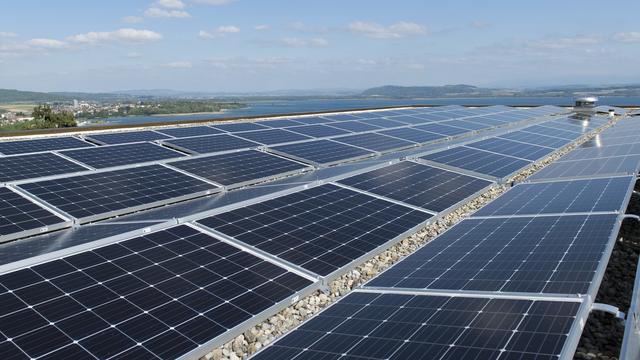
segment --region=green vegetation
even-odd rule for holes
[[[6,131],[13,130],[21,130],[44,129],[56,128],[73,127],[77,126],[73,113],[65,111],[54,112],[50,105],[38,105],[33,109],[32,114],[34,119],[0,126],[0,130]]]
[[[78,114],[78,118],[103,118],[125,116],[142,116],[195,113],[213,113],[225,110],[245,107],[247,105],[237,102],[220,102],[209,100],[165,100],[154,102],[139,102],[135,104],[129,104],[121,105],[115,109],[102,109],[98,111],[88,112],[82,112]]]

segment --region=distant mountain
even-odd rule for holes
[[[27,102],[37,102],[60,101],[72,100],[66,96],[57,94],[55,95],[48,93],[41,92],[23,91],[12,89],[0,89],[0,103]]]
[[[493,93],[496,90],[481,88],[471,85],[459,84],[457,85],[431,86],[396,86],[390,85],[371,88],[364,91],[359,95],[366,97],[382,97],[405,98],[443,97],[476,96],[481,96]]]

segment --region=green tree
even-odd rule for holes
[[[54,112],[50,105],[46,104],[36,106],[33,110],[32,115],[42,128],[51,128],[72,127],[76,127],[77,125],[73,112],[65,111]]]

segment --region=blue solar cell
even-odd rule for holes
[[[315,116],[312,117],[298,117],[294,118],[295,121],[303,124],[314,125],[316,124],[331,123],[334,121],[323,117]]]
[[[440,124],[446,125],[453,126],[469,130],[480,130],[493,127],[494,126],[474,122],[469,119],[470,120],[452,120],[443,122]]]
[[[573,141],[583,135],[581,133],[568,131],[560,129],[556,129],[542,126],[538,125],[533,125],[535,126],[530,126],[522,129],[522,131],[554,137],[561,138]]]
[[[410,295],[355,292],[342,299],[254,356],[258,360],[293,359],[442,359],[447,360],[470,359],[543,359],[548,360],[557,359],[566,346],[567,335],[575,325],[581,303],[546,300],[533,300],[468,297],[456,297],[440,295]]]
[[[635,181],[633,177],[610,178],[564,181],[546,183],[520,184],[514,187],[498,198],[476,212],[473,216],[534,215],[548,213],[574,213],[597,212],[614,212],[619,211],[629,191],[631,183]]]
[[[339,183],[365,191],[437,212],[445,210],[492,184],[492,182],[461,174],[411,162],[404,161],[399,163],[361,174],[349,177],[339,181]]]
[[[230,186],[236,184],[246,184],[261,181],[265,181],[270,178],[274,178],[295,172],[300,172],[305,169],[308,169],[308,166],[260,151],[249,150],[227,154],[202,157],[172,162],[168,164],[184,171],[226,186]]]
[[[264,129],[268,129],[269,127],[260,124],[255,122],[245,122],[243,123],[228,123],[216,125],[213,125],[215,128],[229,132],[236,132],[251,131]]]
[[[358,121],[346,121],[342,122],[335,122],[326,125],[353,132],[362,132],[382,129],[382,127],[377,126]]]
[[[363,134],[359,134],[334,138],[333,140],[374,151],[382,152],[395,151],[397,150],[416,146],[416,143],[392,137],[387,136],[377,133],[365,133]]]
[[[178,138],[183,137],[188,137],[197,136],[218,134],[223,133],[223,131],[207,126],[191,126],[187,127],[182,127],[161,129],[154,130],[164,134]]]
[[[58,229],[64,226],[65,220],[14,192],[4,187],[0,187],[0,242],[4,242],[10,240],[20,237],[37,234],[41,232]]]
[[[130,144],[97,147],[86,149],[72,150],[61,152],[64,155],[78,161],[98,169],[131,164],[148,162],[185,156],[185,155],[161,146],[150,143],[134,143]]]
[[[71,137],[60,137],[56,138],[48,138],[28,140],[10,141],[0,141],[0,153],[7,155],[30,153],[64,149],[89,147],[93,147],[93,145],[79,139]]]
[[[122,132],[102,134],[94,134],[85,136],[85,138],[89,139],[97,143],[102,144],[120,144],[138,142],[159,140],[166,139],[170,139],[170,136],[152,131],[133,131],[129,132]]]
[[[582,160],[566,161],[559,161],[552,163],[530,177],[529,180],[533,181],[572,177],[581,177],[610,176],[618,174],[637,174],[640,166],[640,155],[630,155],[621,157],[599,158]]]
[[[476,149],[466,147],[462,146],[434,153],[421,157],[423,159],[480,173],[500,178],[506,177],[517,171],[518,171],[531,164],[529,161]]]
[[[406,124],[402,122],[392,120],[383,118],[374,118],[370,119],[364,119],[360,121],[362,122],[373,125],[383,128],[394,128],[404,126],[406,126]]]
[[[617,224],[617,214],[602,215],[577,215],[470,219],[464,220],[366,284],[371,287],[384,287],[426,289],[568,294],[592,294],[598,289],[591,289],[597,269],[605,254]]]
[[[237,336],[229,331],[256,315],[306,289],[313,282],[187,226],[182,225],[47,262],[37,266],[0,275],[0,289],[10,288],[12,292],[0,290],[3,307],[0,313],[0,333],[12,336],[11,348],[0,344],[4,358],[16,359],[25,354],[34,358],[43,355],[48,358],[91,359],[107,357],[149,359],[171,359],[196,356],[190,351],[207,349],[208,343],[223,336]],[[69,278],[76,278],[72,287]]]
[[[394,121],[401,122],[406,124],[413,125],[423,124],[431,122],[431,120],[427,120],[420,118],[415,114],[411,115],[406,115],[394,116],[392,117],[390,116],[386,118]]]
[[[560,148],[568,144],[571,141],[569,140],[558,138],[537,134],[530,133],[522,131],[517,131],[506,134],[498,136],[505,139],[518,141],[531,144],[555,148]]]
[[[244,138],[261,144],[268,145],[300,141],[307,140],[311,139],[311,137],[288,131],[284,129],[271,129],[267,130],[263,130],[243,132],[236,135],[239,137]]]
[[[446,125],[438,123],[434,124],[428,124],[415,126],[415,128],[420,130],[427,131],[444,135],[449,136],[455,136],[471,132],[469,130],[453,126]]]
[[[65,159],[52,153],[39,153],[37,154],[29,154],[4,157],[0,157],[0,182],[5,182],[21,180],[84,171],[89,169]]]
[[[410,141],[421,144],[445,138],[446,136],[430,132],[419,130],[413,127],[407,127],[403,128],[393,129],[377,132],[384,135],[391,136],[405,140]]]
[[[341,270],[346,265],[391,241],[396,237],[423,223],[430,218],[430,214],[330,184],[320,186],[199,220],[198,223],[232,237],[244,243],[321,275],[328,275]]]
[[[224,134],[216,135],[170,140],[163,142],[167,146],[175,148],[182,151],[193,153],[210,153],[255,148],[261,145],[232,135]]]
[[[279,128],[295,126],[303,125],[305,124],[292,119],[277,119],[279,120],[275,120],[261,121],[260,124],[263,125],[273,128]]]
[[[328,140],[317,140],[307,142],[271,147],[270,150],[283,155],[309,163],[317,165],[330,165],[373,156],[375,153],[356,147]]]
[[[308,136],[316,138],[330,137],[340,135],[347,134],[351,133],[348,131],[332,127],[318,124],[319,125],[313,125],[299,126],[287,128],[287,130],[302,134]]]
[[[544,147],[498,138],[497,137],[466,144],[467,147],[489,151],[500,154],[512,156],[528,160],[535,161],[548,155],[555,150],[552,148]]]
[[[216,186],[159,165],[151,165],[125,169],[94,173],[58,179],[34,182],[19,185],[19,187],[57,208],[78,219],[89,221],[99,218],[104,218],[177,201],[186,198],[200,196],[217,191]]]

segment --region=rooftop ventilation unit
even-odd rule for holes
[[[579,97],[575,99],[574,111],[578,113],[588,114],[592,114],[596,112],[596,106],[598,98],[594,96],[585,96],[583,97]]]

